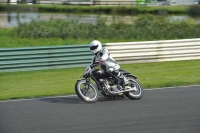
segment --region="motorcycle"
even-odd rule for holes
[[[111,75],[105,71],[100,69],[96,69],[97,64],[94,64],[87,67],[86,68],[82,76],[77,81],[75,85],[75,91],[78,97],[83,101],[87,103],[92,103],[96,102],[99,98],[99,96],[100,96],[105,99],[123,98],[127,97],[132,100],[137,100],[142,98],[143,94],[143,90],[140,84],[137,80],[137,77],[125,70],[119,70],[122,75],[128,80],[128,84],[126,86],[124,83],[121,79]]]

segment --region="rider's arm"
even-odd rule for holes
[[[105,49],[100,52],[102,52],[101,59],[100,57],[101,62],[107,59],[108,59],[109,55],[109,53],[107,49]]]
[[[90,62],[90,66],[94,64],[95,64],[96,60],[95,59],[95,55],[92,59],[91,64]]]

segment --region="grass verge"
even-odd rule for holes
[[[75,93],[74,88],[75,82],[80,77],[84,70],[84,68],[72,68],[68,69],[60,69],[39,71],[17,72],[4,72],[0,73],[0,100],[14,99],[25,98],[32,98],[46,96],[66,95]],[[200,84],[200,72],[199,74],[200,66],[200,60],[192,60],[190,61],[186,61],[166,62],[156,63],[134,64],[125,64],[121,65],[121,68],[129,71],[137,76],[141,84],[145,89],[157,87],[166,87],[187,85]]]

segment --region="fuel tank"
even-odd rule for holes
[[[93,70],[93,75],[96,79],[100,79],[109,78],[110,76],[110,74],[103,70],[97,69],[94,71]]]

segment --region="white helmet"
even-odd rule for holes
[[[89,46],[90,48],[90,50],[92,54],[96,54],[98,52],[102,49],[102,45],[101,42],[97,41],[99,40],[95,40],[91,42]]]

